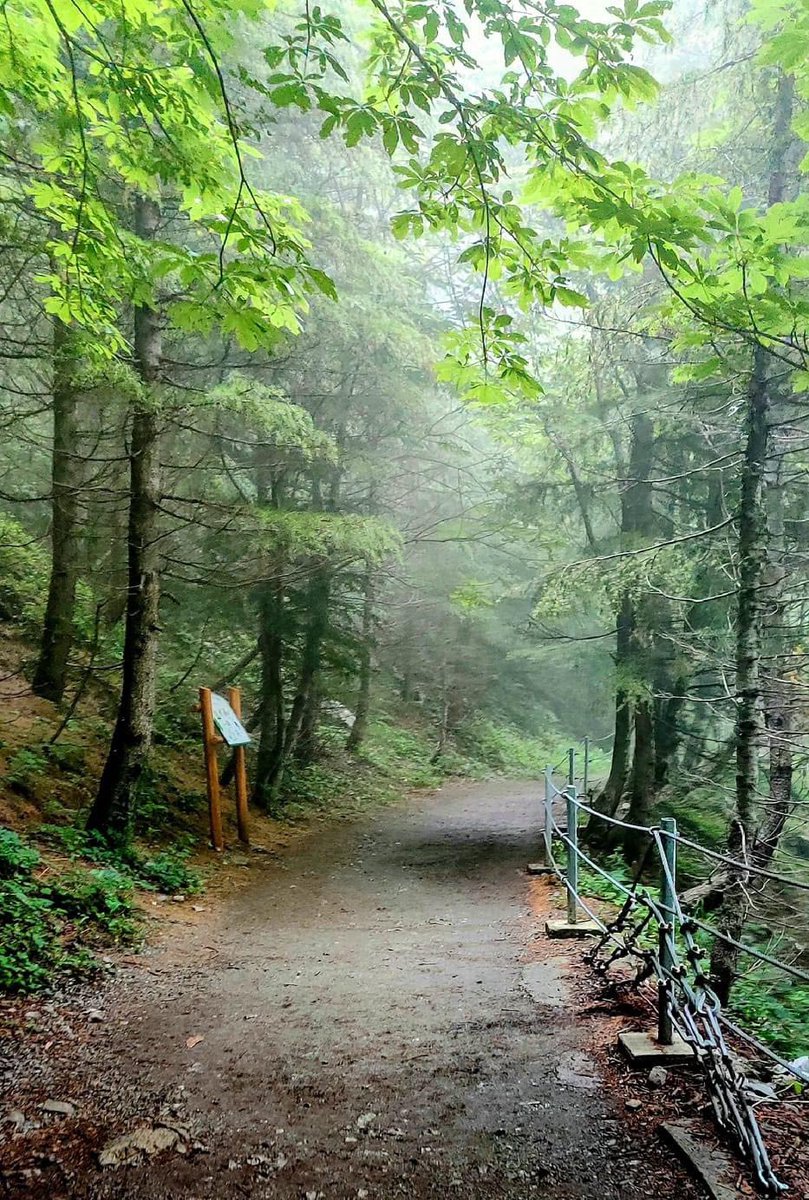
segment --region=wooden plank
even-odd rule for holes
[[[244,744],[238,744],[233,747],[237,822],[239,841],[249,847],[248,796],[248,787],[246,769],[246,753]],[[228,689],[228,699],[233,710],[240,721],[242,716],[240,688],[232,687]]]
[[[207,688],[199,688],[200,710],[202,718],[203,740],[209,808],[211,843],[214,849],[219,852],[224,851],[224,841],[222,824],[217,754],[217,746],[222,740],[216,733],[213,717],[211,690]]]

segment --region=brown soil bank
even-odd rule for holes
[[[527,784],[449,785],[435,795],[410,800],[350,826],[320,830],[204,922],[188,926],[92,996],[82,992],[66,1004],[38,1004],[29,1013],[32,1036],[14,1044],[7,1067],[2,1175],[8,1197],[224,1198],[240,1196],[329,1200],[346,1197],[578,1197],[604,1200],[697,1195],[656,1141],[626,1127],[623,1102],[604,1085],[558,961],[529,962],[524,950],[535,929],[523,867],[536,842],[536,797]],[[40,1105],[55,1098],[66,1112],[44,1112]],[[135,1142],[114,1142],[144,1125]],[[120,1165],[99,1165],[103,1148]]]

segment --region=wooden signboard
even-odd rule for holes
[[[226,744],[231,747],[243,746],[249,744],[251,740],[250,735],[242,724],[239,715],[234,707],[232,702],[217,693],[211,692],[211,698],[213,718],[216,728]],[[231,698],[238,689],[230,689]]]
[[[241,697],[239,688],[229,688],[227,699],[205,687],[199,689],[209,806],[211,841],[214,849],[221,852],[224,848],[218,762],[218,746],[224,744],[233,748],[235,772],[236,809],[239,840],[245,845],[249,844],[247,785],[245,746],[252,740],[241,722]]]

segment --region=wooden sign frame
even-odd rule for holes
[[[199,709],[201,714],[210,825],[211,843],[215,851],[220,852],[224,850],[218,758],[218,747],[225,744],[225,740],[217,732],[213,713],[212,692],[210,688],[200,687],[199,692]],[[237,826],[239,842],[249,847],[248,792],[245,745],[233,746]],[[239,688],[230,687],[226,696],[235,715],[241,720],[241,694]]]

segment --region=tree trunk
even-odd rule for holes
[[[321,704],[322,700],[319,677],[314,680],[306,698],[295,747],[295,758],[299,765],[308,766],[316,760],[318,752],[317,732],[319,727]]]
[[[306,630],[296,691],[288,719],[285,714],[281,672],[283,646],[280,611],[280,587],[276,587],[274,598],[265,592],[266,607],[262,607],[260,638],[262,646],[262,692],[261,703],[262,723],[254,793],[255,802],[267,809],[276,803],[280,794],[285,770],[304,730],[314,740],[317,724],[317,714],[311,711],[316,702],[323,641],[328,624],[328,610],[331,582],[330,573],[323,568],[316,571],[309,585],[307,610],[310,615]],[[307,711],[309,711],[309,724],[306,730]]]
[[[650,823],[654,793],[654,771],[655,761],[654,732],[652,712],[653,708],[651,699],[643,698],[635,705],[635,741],[630,791],[630,802],[626,817],[626,822],[640,826],[646,826]],[[626,861],[633,869],[637,867],[648,845],[648,834],[635,829],[624,830],[623,854]]]
[[[152,737],[159,624],[160,581],[158,533],[161,475],[159,445],[159,427],[154,392],[159,378],[162,352],[160,313],[149,307],[140,306],[135,309],[134,328],[135,361],[144,386],[145,402],[139,400],[133,415],[130,445],[130,489],[128,535],[128,588],[125,621],[122,692],[110,749],[87,825],[117,844],[125,842],[129,835],[138,786],[146,766]],[[141,197],[136,201],[136,232],[145,241],[154,238],[160,214],[156,201]]]
[[[360,635],[359,670],[359,682],[355,713],[355,720],[347,739],[346,748],[349,753],[357,753],[365,738],[369,722],[373,655],[374,604],[375,597],[374,576],[370,566],[365,574],[362,620]]]
[[[769,403],[766,350],[756,347],[747,403],[747,433],[741,485],[738,531],[739,561],[739,582],[736,623],[736,810],[728,835],[728,853],[735,859],[746,858],[750,848],[754,829],[758,783],[758,750],[760,738],[760,651],[759,614],[760,592],[766,568],[767,533],[763,501],[763,484],[769,448]],[[718,920],[719,932],[736,939],[744,928],[749,908],[746,886],[747,872],[731,870]],[[718,938],[714,942],[711,963],[713,985],[721,1002],[726,1003],[737,972],[739,950]]]
[[[284,592],[279,576],[262,584],[259,596],[259,645],[261,664],[260,729],[253,795],[254,802],[265,810],[270,807],[276,777],[282,758],[285,733],[285,708],[282,670],[283,660],[283,612]]]
[[[795,686],[790,677],[790,632],[784,595],[787,572],[784,512],[784,455],[787,439],[777,427],[771,437],[770,467],[765,480],[765,497],[769,546],[767,579],[764,594],[766,609],[764,632],[767,668],[762,672],[764,721],[769,748],[769,791],[764,818],[759,827],[752,855],[754,864],[766,868],[775,856],[782,833],[793,810],[793,710],[798,700]],[[771,388],[771,401],[775,427],[781,426],[785,408],[776,389]]]
[[[757,815],[758,779],[758,752],[761,734],[761,618],[762,589],[767,582],[770,533],[765,500],[766,479],[780,471],[780,465],[772,457],[770,356],[760,344],[755,348],[747,402],[747,427],[738,524],[739,579],[736,626],[736,686],[737,708],[736,741],[736,812],[730,826],[727,845],[730,858],[748,861],[755,858],[754,838]],[[783,694],[780,688],[770,696],[768,721],[772,728],[770,768],[771,806],[766,840],[761,846],[761,853],[769,862],[785,824],[791,802],[792,761],[789,746],[789,708],[775,697]],[[782,74],[776,97],[770,155],[769,207],[784,201],[787,163],[793,138],[791,125],[794,102],[794,80]],[[748,871],[731,867],[717,924],[720,933],[739,942],[749,915]],[[717,937],[712,950],[711,971],[714,987],[721,1002],[726,1004],[738,972],[739,949]],[[780,675],[777,663],[773,667],[774,676]]]
[[[635,711],[636,754],[638,710],[646,701],[635,699],[647,684],[643,671],[645,636],[640,624],[640,612],[628,593],[624,593],[617,619],[616,652],[616,720],[611,769],[607,782],[595,804],[598,811],[614,816],[624,795],[629,768],[633,706]],[[646,542],[653,532],[652,486],[650,482],[654,444],[654,427],[646,412],[638,412],[632,418],[631,446],[627,468],[627,482],[621,493],[621,548],[629,551]],[[593,817],[587,839],[591,846],[607,849],[619,843],[620,835],[617,829]]]
[[[79,548],[77,523],[81,477],[78,450],[77,395],[74,383],[75,349],[73,336],[66,324],[55,318],[53,329],[53,365],[52,544],[52,563],[40,651],[32,682],[33,692],[56,703],[61,702],[66,686],[69,655],[72,647]]]
[[[624,794],[629,773],[632,736],[632,701],[626,686],[629,669],[630,651],[633,621],[633,610],[629,595],[624,593],[617,619],[615,670],[616,675],[614,733],[610,771],[607,779],[600,793],[593,801],[593,807],[599,812],[614,817]],[[591,848],[605,848],[615,842],[614,827],[591,816],[584,834],[584,839]]]
[[[668,782],[670,769],[681,740],[679,720],[685,703],[688,679],[673,670],[672,642],[670,636],[655,636],[656,672],[654,682],[654,702],[653,709],[655,758],[654,763],[654,793],[659,793]],[[670,633],[670,626],[663,624],[659,628],[664,635]]]
[[[305,726],[307,711],[310,712],[308,736],[313,739],[315,735],[319,710],[318,687],[322,656],[322,645],[328,627],[329,605],[331,590],[331,572],[324,566],[316,571],[309,586],[307,610],[309,614],[309,620],[306,628],[297,689],[293,702],[284,743],[284,765],[296,751]],[[316,703],[318,711],[312,717],[311,712]],[[280,778],[276,783],[276,791],[280,784]]]

